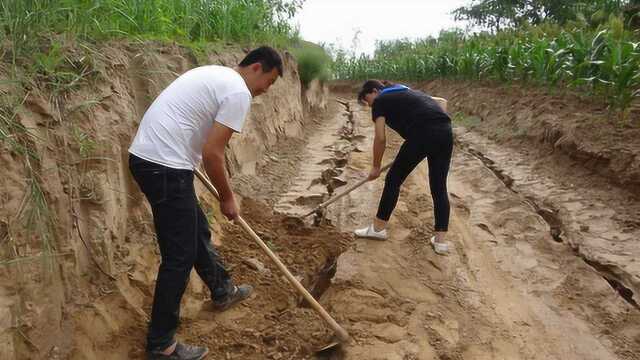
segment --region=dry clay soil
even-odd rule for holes
[[[236,282],[251,283],[257,290],[248,301],[221,314],[211,311],[207,291],[194,275],[183,302],[180,337],[189,342],[208,345],[213,359],[445,359],[640,359],[640,311],[630,289],[608,279],[601,266],[587,260],[561,238],[581,236],[579,232],[602,224],[590,222],[606,217],[610,236],[637,236],[637,228],[617,235],[614,219],[632,217],[639,204],[628,201],[624,207],[605,207],[626,195],[605,189],[581,187],[579,179],[559,178],[551,163],[546,169],[534,168],[536,159],[521,149],[496,144],[478,132],[456,127],[456,142],[449,180],[451,207],[450,232],[451,254],[438,257],[427,244],[433,230],[433,215],[426,163],[421,163],[406,180],[389,227],[389,238],[386,242],[353,238],[351,230],[369,223],[376,209],[384,178],[366,184],[329,207],[322,216],[300,220],[299,216],[369,173],[372,130],[369,110],[355,103],[352,94],[337,89],[326,111],[314,114],[304,138],[283,143],[262,158],[256,178],[233,178],[236,189],[244,195],[241,213],[297,277],[349,333],[353,342],[320,354],[313,352],[331,340],[332,330],[301,299],[264,254],[238,226],[224,223],[215,238]],[[95,349],[99,358],[142,358],[141,342],[145,334],[145,319],[135,314],[136,321],[111,343],[119,350]],[[557,199],[566,199],[562,212],[545,213],[545,198],[551,191]],[[391,161],[402,140],[390,132],[384,163]],[[143,288],[145,311],[149,313],[151,288],[148,284]],[[578,230],[566,225],[575,220]]]

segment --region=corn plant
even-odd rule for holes
[[[609,104],[611,109],[626,115],[636,98],[640,96],[640,43],[632,33],[625,30],[620,18],[611,17],[608,23],[595,29],[575,25],[564,28],[552,25],[506,30],[496,34],[485,34],[465,35],[458,32],[443,32],[437,39],[431,38],[410,42],[403,40],[379,43],[374,56],[348,57],[343,53],[335,58],[334,73],[338,78],[353,79],[378,78],[411,81],[416,81],[434,78],[452,78],[478,80],[518,81],[552,88],[569,88],[602,98]]]

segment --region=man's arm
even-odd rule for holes
[[[385,120],[386,119],[382,116],[376,118],[375,123],[375,134],[373,142],[373,163],[371,172],[369,176],[369,180],[376,179],[380,175],[382,159],[386,148]]]
[[[220,205],[222,213],[231,220],[235,219],[239,214],[239,210],[237,205],[227,177],[227,173],[225,165],[225,148],[234,132],[233,130],[226,126],[214,121],[203,147],[203,164],[206,172],[213,184],[220,194]]]

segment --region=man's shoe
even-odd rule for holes
[[[360,229],[355,230],[354,233],[357,237],[374,239],[377,240],[386,240],[387,238],[387,233],[386,229],[384,229],[380,231],[379,232],[374,229],[373,225],[369,225],[368,227]]]
[[[224,311],[228,309],[234,305],[246,299],[250,296],[253,291],[253,286],[244,284],[238,286],[234,285],[224,298],[217,300],[213,300],[213,306],[215,310],[220,311]]]
[[[147,360],[199,360],[204,358],[209,352],[208,348],[199,346],[195,346],[177,342],[175,349],[170,355],[163,354],[163,350],[153,350],[148,352]]]

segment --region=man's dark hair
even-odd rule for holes
[[[371,93],[375,89],[379,91],[388,86],[393,84],[386,81],[383,81],[372,79],[365,81],[365,83],[363,84],[361,89],[358,94],[358,99],[357,97],[358,102],[362,102],[367,94]]]
[[[273,68],[276,68],[280,77],[284,76],[283,75],[283,69],[282,60],[278,52],[274,49],[270,47],[266,46],[262,46],[253,50],[249,52],[239,64],[240,67],[246,67],[255,63],[261,63],[263,72],[271,72]]]

